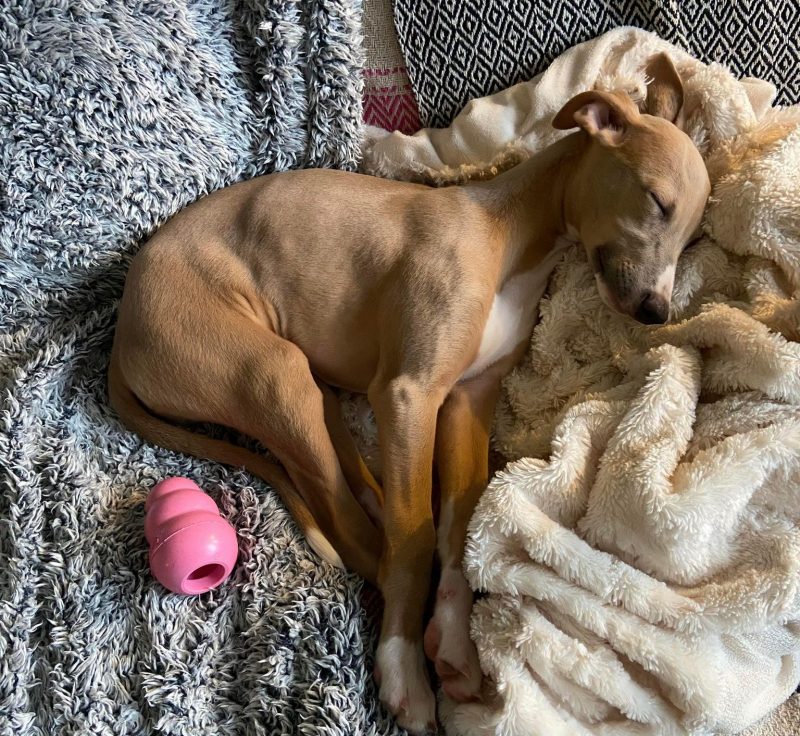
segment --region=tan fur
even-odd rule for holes
[[[308,170],[266,176],[221,190],[188,207],[163,226],[132,262],[122,300],[109,377],[111,401],[125,423],[149,440],[174,449],[249,468],[275,487],[317,550],[380,585],[386,604],[377,663],[397,651],[407,658],[382,685],[381,696],[403,724],[420,731],[432,720],[433,697],[414,697],[429,688],[414,652],[422,646],[423,610],[437,536],[431,512],[431,470],[435,456],[443,497],[453,512],[438,530],[444,565],[459,568],[468,520],[487,479],[488,438],[499,381],[523,352],[527,336],[477,377],[460,380],[476,357],[495,297],[515,275],[527,273],[546,257],[559,235],[577,231],[595,262],[597,248],[607,250],[599,271],[618,308],[632,315],[652,284],[652,261],[673,263],[700,219],[709,188],[704,166],[688,138],[671,124],[637,112],[627,99],[592,91],[569,103],[556,119],[557,126],[584,128],[492,180],[440,189],[334,171]],[[382,456],[382,489],[367,470],[342,422],[330,385],[367,393],[375,413]],[[438,640],[432,631],[428,649],[451,692],[464,699],[476,696],[474,649],[457,662],[437,658]],[[280,460],[280,467],[250,452],[192,433],[183,422],[217,422],[260,440]],[[672,216],[665,222],[647,192],[654,187],[671,202]]]

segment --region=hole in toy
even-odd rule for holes
[[[217,585],[222,580],[225,575],[225,569],[221,564],[212,563],[200,567],[189,574],[184,583],[184,586],[188,592],[200,593],[209,590]]]

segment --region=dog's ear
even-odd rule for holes
[[[679,75],[669,56],[663,52],[649,58],[646,67],[646,73],[650,81],[647,86],[647,96],[645,106],[645,112],[651,115],[664,118],[671,122],[678,124],[681,111],[683,107],[683,85]]]
[[[580,127],[604,145],[616,146],[621,144],[631,124],[638,115],[638,111],[632,101],[625,95],[595,90],[581,93],[574,97],[558,112],[553,121],[553,125],[556,129],[565,130]]]

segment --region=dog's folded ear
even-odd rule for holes
[[[554,118],[553,125],[556,129],[565,130],[580,127],[601,143],[611,146],[621,145],[630,126],[639,114],[636,107],[627,95],[594,90],[581,93],[569,100]]]
[[[680,77],[673,63],[668,55],[662,52],[649,58],[645,70],[649,81],[647,87],[647,96],[645,104],[645,112],[651,115],[664,118],[678,125],[683,105],[683,85]]]

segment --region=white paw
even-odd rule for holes
[[[468,702],[480,699],[482,676],[475,646],[469,635],[469,626],[473,595],[460,569],[452,567],[444,567],[438,589],[434,614],[427,627],[424,639],[425,653],[434,663],[437,674],[442,682],[442,687],[446,695],[457,702]]]
[[[383,704],[396,719],[399,725],[414,734],[436,733],[436,709],[435,698],[428,680],[423,652],[420,643],[414,643],[403,637],[393,636],[386,639],[381,639],[376,654],[376,676],[380,685],[380,698]]]

